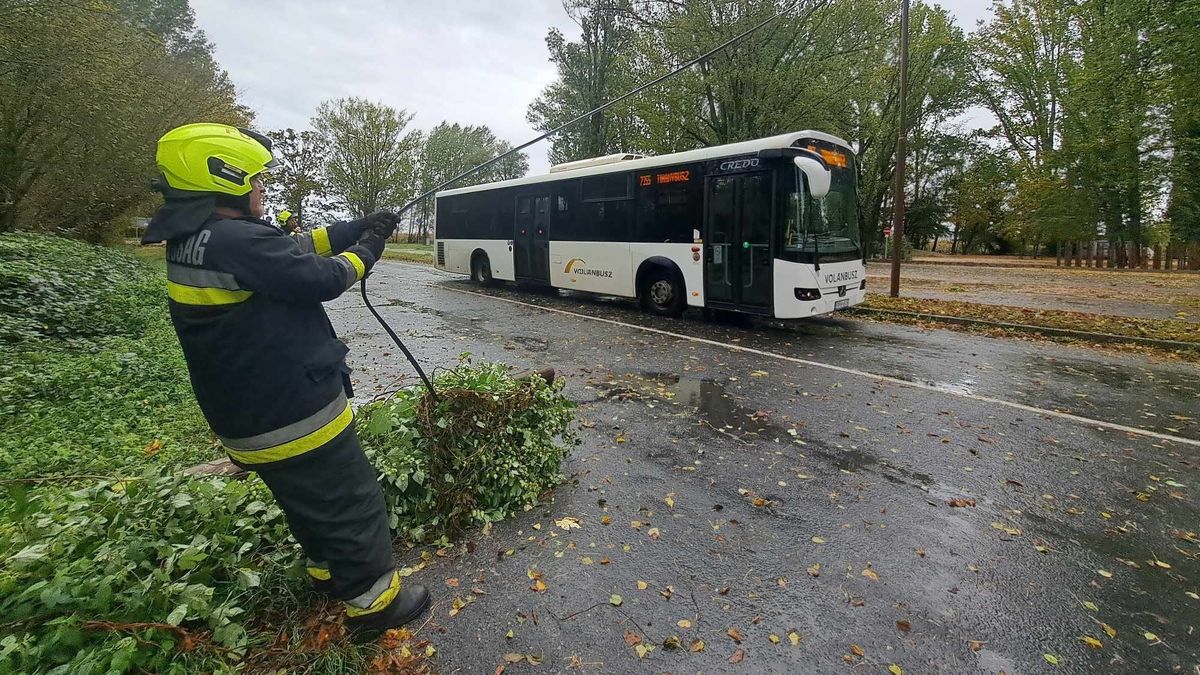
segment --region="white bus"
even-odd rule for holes
[[[802,131],[756,140],[654,157],[615,155],[557,165],[546,174],[444,191],[436,194],[435,263],[440,269],[467,274],[483,285],[499,280],[536,283],[558,288],[639,299],[644,307],[658,314],[677,316],[689,307],[720,309],[788,319],[817,316],[863,302],[866,280],[858,223],[855,155],[844,140],[816,131]]]

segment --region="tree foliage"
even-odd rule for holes
[[[396,209],[416,192],[416,156],[422,142],[421,131],[408,129],[414,114],[361,98],[342,98],[321,103],[312,121],[314,128],[323,139],[328,151],[325,173],[329,192],[339,207],[356,216],[363,216],[381,209]]]
[[[549,156],[554,163],[623,150],[660,154],[810,128],[834,133],[850,141],[859,153],[864,236],[877,242],[889,214],[897,135],[902,127],[909,134],[906,230],[913,245],[928,245],[944,236],[971,250],[1038,250],[1057,241],[1101,237],[1147,245],[1167,236],[1186,239],[1200,238],[1200,59],[1200,2],[1173,0],[1147,5],[1129,0],[998,0],[991,17],[967,36],[945,9],[925,1],[912,5],[908,111],[898,120],[897,5],[877,0],[813,1],[659,87],[586,120],[555,138]],[[790,4],[781,0],[569,0],[564,5],[580,27],[580,38],[569,41],[552,29],[546,42],[559,75],[530,106],[527,118],[546,131],[721,43]],[[995,123],[978,130],[963,120],[986,120],[985,109]]]
[[[329,213],[332,207],[325,176],[325,168],[328,161],[328,150],[326,139],[320,134],[310,130],[298,131],[288,128],[269,133],[273,143],[272,151],[275,158],[282,165],[267,175],[268,204],[278,212],[289,209],[305,229],[320,224],[314,221]]]
[[[123,215],[148,210],[155,201],[147,186],[154,175],[153,148],[158,137],[178,124],[203,120],[245,125],[250,113],[238,104],[232,83],[213,60],[209,43],[195,25],[186,0],[127,0],[109,3],[67,3],[38,0],[15,0],[0,7],[0,232],[21,228],[51,230],[94,241],[113,239]]]
[[[466,171],[506,152],[513,148],[508,142],[500,140],[487,126],[465,126],[444,121],[433,128],[424,137],[417,160],[420,191],[424,192],[436,188]],[[528,172],[528,159],[524,153],[516,153],[491,166],[456,183],[454,188],[521,177]],[[431,229],[432,199],[420,206],[420,215],[414,219],[417,238],[424,239]]]

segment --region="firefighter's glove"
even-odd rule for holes
[[[382,256],[386,242],[386,237],[375,230],[367,229],[363,233],[358,240],[358,245],[363,247],[371,253],[374,260],[379,260]]]
[[[399,221],[399,217],[394,213],[387,211],[379,211],[350,222],[350,225],[354,226],[360,234],[360,238],[369,232],[377,233],[385,240],[393,234]]]

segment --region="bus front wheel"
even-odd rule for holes
[[[640,297],[643,307],[658,315],[677,317],[682,314],[686,306],[686,298],[682,280],[679,275],[665,268],[657,268],[647,274],[643,282]]]
[[[481,286],[490,286],[494,284],[494,280],[488,257],[483,253],[479,253],[472,258],[471,271],[471,279]]]

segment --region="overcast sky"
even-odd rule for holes
[[[414,125],[425,130],[442,121],[488,125],[498,136],[516,145],[538,134],[525,121],[526,107],[555,76],[544,42],[549,27],[557,27],[570,37],[579,34],[558,0],[344,0],[335,3],[322,0],[191,0],[197,20],[215,46],[217,58],[236,83],[242,98],[257,114],[255,126],[261,129],[305,128],[318,103],[329,98],[359,96],[415,112]],[[989,15],[990,0],[955,0],[945,3],[967,31],[973,29],[976,21]],[[539,173],[547,168],[545,143],[529,149],[531,169]]]

